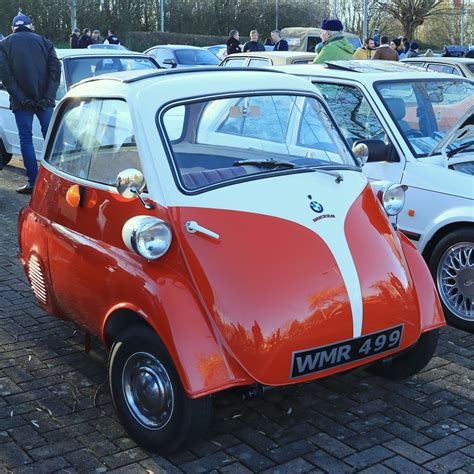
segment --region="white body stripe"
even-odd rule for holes
[[[187,196],[180,193],[172,185],[167,190],[168,206],[234,210],[270,216],[287,220],[303,226],[317,234],[327,245],[334,257],[347,290],[351,307],[353,323],[353,337],[361,336],[363,316],[362,293],[356,268],[345,236],[344,225],[348,211],[367,184],[367,180],[361,173],[353,171],[340,171],[345,178],[339,185],[332,176],[316,172],[300,173],[250,181],[220,188],[194,196]],[[317,213],[311,209],[309,196],[323,206],[323,212]],[[320,219],[313,223],[314,218],[326,215],[335,216]],[[213,226],[213,231],[220,233],[220,229]],[[225,241],[225,236],[221,234],[221,239]]]

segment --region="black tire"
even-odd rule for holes
[[[474,332],[474,228],[465,227],[452,232],[443,237],[436,245],[429,259],[428,265],[438,291],[445,315],[446,321],[451,325],[470,332]],[[456,273],[456,268],[444,270],[452,256],[459,256],[460,260],[459,264],[454,263],[461,269]],[[456,277],[450,278],[449,270]],[[470,284],[466,285],[469,280]]]
[[[394,380],[398,380],[413,376],[425,368],[432,358],[437,347],[439,336],[439,330],[433,330],[421,335],[419,339],[415,344],[398,355],[391,357],[375,363],[367,368],[369,372],[379,376]]]
[[[151,451],[166,454],[173,452],[184,444],[188,444],[202,436],[208,428],[211,415],[211,397],[207,396],[191,400],[185,393],[177,372],[167,351],[159,337],[149,327],[137,326],[124,331],[114,342],[109,355],[109,381],[112,398],[120,420],[132,439],[141,446]],[[156,396],[159,389],[161,387],[160,396]]]
[[[12,157],[12,154],[7,152],[5,147],[3,143],[4,142],[0,140],[0,169],[9,163]]]

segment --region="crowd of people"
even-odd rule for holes
[[[70,37],[70,49],[86,48],[90,45],[97,44],[113,44],[117,45],[120,44],[119,39],[112,29],[109,29],[107,37],[104,39],[101,35],[100,30],[96,29],[92,30],[88,28],[84,28],[81,35],[81,30],[76,27],[73,31]]]
[[[238,30],[232,30],[229,32],[229,36],[226,43],[227,49],[227,55],[244,52],[251,52],[264,51],[266,50],[265,46],[272,48],[273,51],[288,51],[289,48],[286,40],[282,39],[280,30],[276,30],[271,31],[270,37],[266,39],[264,43],[259,41],[259,34],[257,30],[251,30],[249,34],[250,40],[248,41],[242,46],[240,42],[240,34]]]

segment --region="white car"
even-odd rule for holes
[[[446,74],[416,71],[402,64],[385,61],[337,61],[326,66],[285,66],[277,68],[292,74],[304,77],[311,81],[325,97],[347,142],[352,145],[361,139],[368,144],[370,155],[363,172],[372,180],[387,180],[408,186],[405,209],[397,216],[396,224],[417,247],[427,261],[441,297],[448,322],[458,327],[473,331],[474,323],[474,81]]]
[[[55,99],[60,100],[73,85],[87,78],[104,74],[122,71],[148,69],[153,70],[160,67],[155,60],[142,54],[118,50],[70,49],[57,49],[56,53],[62,64],[61,82]],[[21,154],[18,133],[15,121],[14,115],[10,109],[9,100],[9,95],[0,82],[0,168],[9,162],[13,154]],[[43,144],[43,139],[38,121],[35,117],[33,125],[33,143],[37,156],[39,160]]]

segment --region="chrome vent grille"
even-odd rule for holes
[[[34,254],[30,258],[28,266],[28,277],[35,296],[39,301],[45,305],[47,304],[47,289],[45,280],[41,264],[38,258]]]

